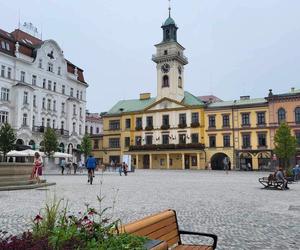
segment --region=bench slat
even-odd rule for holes
[[[173,224],[176,224],[176,221],[175,216],[161,221],[150,226],[141,228],[142,229],[138,228],[137,229],[135,232],[132,232],[137,235],[141,236],[145,235],[148,236],[152,233],[157,231],[161,229],[169,226]]]
[[[177,225],[176,223],[172,223],[174,224],[169,225],[158,230],[150,234],[146,235],[148,237],[151,239],[156,239],[161,237],[175,230],[177,230],[178,232]],[[178,233],[177,234],[178,236]]]

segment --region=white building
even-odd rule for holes
[[[60,147],[62,151],[72,153],[75,148],[80,144],[85,128],[86,93],[87,83],[84,81],[83,70],[73,64],[66,59],[61,48],[54,40],[47,40],[43,41],[23,30],[17,29],[10,33],[4,31],[0,29],[0,89],[1,93],[0,100],[0,123],[9,122],[16,131],[17,137],[17,144],[30,145],[34,148],[39,148],[42,143],[43,133],[46,127],[54,128],[58,135]]]
[[[86,110],[86,115],[85,132],[86,134],[95,135],[99,135],[103,133],[103,121],[101,115],[97,113],[90,113],[87,111]]]

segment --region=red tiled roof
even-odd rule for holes
[[[15,45],[15,44],[18,40],[20,46],[19,47],[19,52],[30,57],[34,57],[34,49],[42,44],[43,42],[42,40],[31,35],[19,29],[15,29],[13,32],[9,33],[1,29],[0,30],[0,44],[2,39],[3,40],[9,44],[10,50],[8,50],[2,49],[1,44],[0,45],[0,51],[4,53],[8,54],[14,57]],[[84,79],[83,70],[72,63],[70,61],[66,60],[67,64],[67,70],[69,73],[74,74],[75,72],[75,68],[76,66],[78,71],[78,75],[77,79],[81,82],[86,83]]]

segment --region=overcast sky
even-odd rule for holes
[[[241,95],[251,95],[251,97],[263,97],[267,95],[268,89],[272,88],[274,93],[287,91],[292,87],[300,88],[300,0],[172,0],[172,15],[178,26],[178,42],[185,47],[189,62],[185,71],[185,89],[196,95],[214,94],[224,100],[237,99]],[[140,92],[150,92],[156,96],[156,68],[150,57],[155,53],[154,45],[162,40],[161,24],[168,16],[168,0],[26,0],[0,0],[0,28],[11,31],[17,27],[19,9],[22,22],[30,21],[41,30],[41,25],[43,30],[43,39],[55,39],[63,50],[67,59],[84,69],[85,78],[89,85],[87,93],[87,108],[93,112],[108,111],[118,100],[138,98]]]

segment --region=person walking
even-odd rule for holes
[[[119,175],[122,176],[123,168],[123,162],[121,166],[120,164],[118,171],[119,169]]]
[[[81,158],[78,162],[78,168],[80,173],[83,173],[83,164]]]
[[[228,173],[228,167],[229,161],[228,157],[226,157],[223,159],[224,169],[226,172],[227,175]]]
[[[128,170],[128,166],[124,161],[124,169],[123,169],[125,176],[127,176]]]
[[[65,166],[66,168],[66,163],[65,158],[62,158],[60,162],[61,172],[62,176],[64,174]]]

